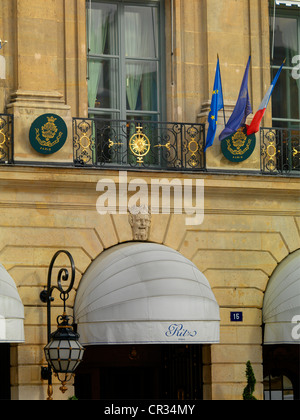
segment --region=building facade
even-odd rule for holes
[[[86,352],[65,395],[59,391],[60,383],[53,377],[53,399],[65,399],[74,395],[80,399],[129,398],[240,400],[246,385],[245,364],[250,360],[256,379],[255,398],[260,399],[299,399],[300,233],[299,173],[300,137],[300,2],[259,0],[44,0],[0,0],[0,42],[0,208],[0,399],[45,400],[49,393],[47,380],[41,378],[41,369],[46,363],[43,349],[47,343],[47,311],[39,296],[46,286],[50,261],[58,250],[69,250],[75,261],[75,284],[67,302],[68,313],[73,316]],[[249,55],[251,57],[248,86],[252,109],[246,121],[249,125],[281,64],[282,70],[250,152],[244,137],[235,137],[225,154],[218,137],[235,108]],[[217,133],[213,144],[204,153],[218,56],[220,62],[224,107],[218,114]],[[53,331],[61,311],[59,294],[55,289],[51,321]],[[56,263],[60,269],[69,263],[63,258]]]

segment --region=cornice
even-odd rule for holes
[[[188,179],[193,180],[200,179],[204,179],[205,195],[210,196],[218,195],[219,196],[232,195],[269,197],[267,196],[284,197],[293,197],[299,201],[299,211],[300,209],[300,178],[291,177],[268,176],[253,174],[199,173],[167,172],[133,171],[127,171],[127,176],[128,182],[134,179],[143,179],[150,185],[152,179],[167,179],[169,182],[175,178],[181,180]],[[11,166],[0,166],[0,188],[33,191],[48,189],[49,191],[58,189],[74,191],[78,193],[96,192],[96,186],[99,180],[104,179],[112,179],[118,186],[120,171],[114,170],[109,170],[77,168],[47,167]]]

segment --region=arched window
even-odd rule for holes
[[[294,400],[294,395],[293,386],[291,381],[288,377],[283,375],[273,376],[270,374],[264,378],[264,400]]]
[[[176,251],[163,245],[151,243],[135,242],[122,244],[106,250],[93,262],[84,275],[78,288],[74,308],[74,315],[82,343],[86,348],[85,357],[76,375],[75,394],[81,399],[165,399],[201,399],[203,390],[202,367],[202,346],[219,342],[219,326],[220,318],[219,307],[208,281],[193,263]]]

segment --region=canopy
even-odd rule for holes
[[[117,246],[103,252],[91,265],[83,277],[76,295],[74,310],[74,316],[77,323],[81,341],[84,345],[105,344],[122,344],[189,343],[219,343],[219,307],[208,282],[204,275],[198,270],[196,266],[176,251],[161,245],[149,243],[130,243]]]
[[[0,263],[0,343],[19,343],[24,342],[24,308],[19,295],[14,281],[2,265]]]
[[[297,325],[297,322],[300,322],[300,251],[296,251],[288,257],[277,267],[268,284],[264,299],[263,310],[263,321],[265,325],[264,338],[264,344],[300,344],[299,338],[300,329]]]
[[[296,6],[300,7],[300,0],[276,0],[276,5],[294,6]]]

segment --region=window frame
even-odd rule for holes
[[[276,6],[276,18],[297,18],[298,40],[298,49],[300,55],[300,8],[296,6],[289,7],[283,6]],[[272,126],[277,129],[282,123],[286,123],[286,128],[296,129],[293,124],[300,126],[300,118],[298,119],[277,117],[274,116],[274,107],[272,110]],[[272,23],[274,7],[273,2],[270,2],[270,19],[271,51],[272,49],[272,28],[273,30]],[[271,80],[273,71],[277,72],[281,64],[273,64],[275,58],[274,56],[272,60],[272,50],[271,53],[271,57],[270,61],[271,65]],[[284,74],[288,74],[292,77],[291,73],[294,67],[284,64],[282,70],[282,78]],[[287,98],[289,99],[288,103],[289,111],[290,115],[291,103],[291,99],[290,95],[291,91],[290,87],[286,89]],[[298,97],[299,109],[300,107],[300,85],[298,91]]]
[[[288,376],[280,372],[279,374],[275,375],[270,374],[265,377],[263,382],[264,384],[264,400],[295,400],[294,389],[291,379]],[[280,387],[277,387],[277,388],[273,386],[272,380],[277,380],[275,379],[280,380]],[[290,388],[285,387],[284,383],[285,379],[290,382],[291,386]],[[281,398],[278,398],[279,393],[281,396]],[[277,395],[277,398],[274,396]]]
[[[116,55],[104,54],[90,54],[89,49],[89,23],[87,18],[87,78],[89,81],[89,63],[91,59],[102,60],[116,60],[118,67],[118,79],[117,83],[118,89],[117,98],[118,108],[94,108],[88,107],[89,116],[94,116],[97,118],[102,118],[120,120],[127,120],[129,116],[147,117],[156,116],[158,121],[164,121],[166,113],[166,99],[165,88],[166,84],[165,57],[165,36],[164,32],[165,24],[164,0],[150,0],[146,2],[139,0],[86,0],[86,11],[87,17],[90,4],[96,2],[105,4],[113,4],[117,5],[117,27],[118,33],[116,37],[118,44],[118,50]],[[156,62],[158,70],[157,91],[157,111],[132,111],[127,109],[126,102],[126,67],[129,60],[136,61],[136,57],[125,57],[125,42],[123,34],[125,33],[124,25],[125,19],[125,7],[136,5],[143,7],[156,7],[158,11],[158,38],[159,52],[157,58],[139,58],[139,61]],[[113,113],[118,118],[110,118]]]

